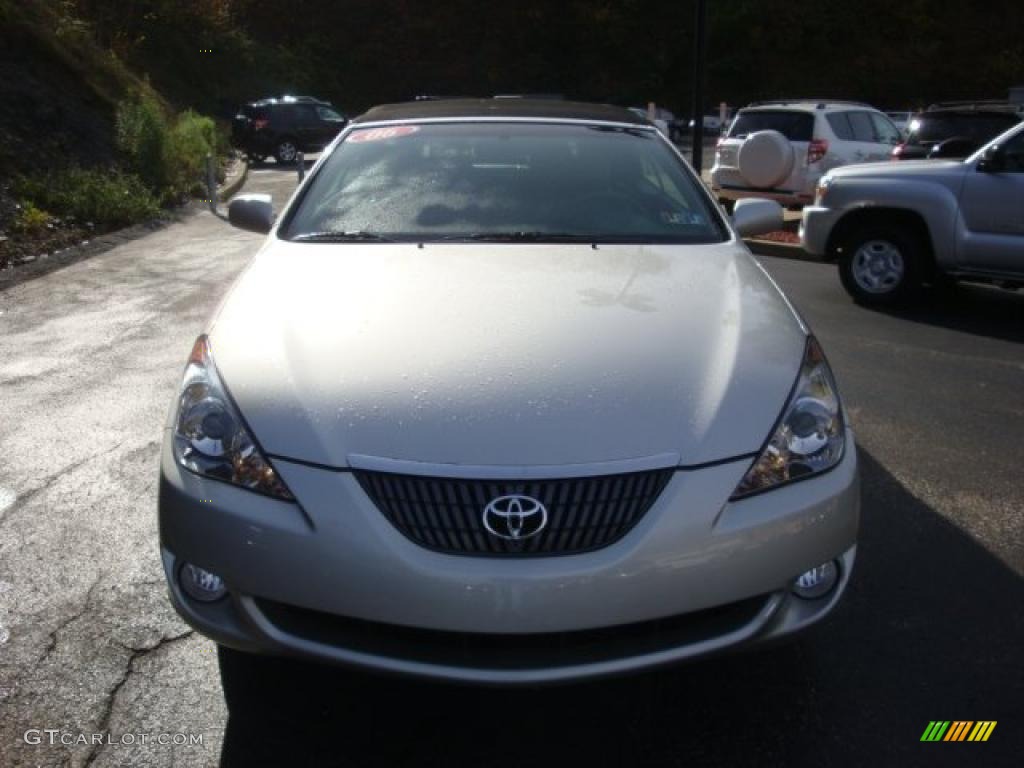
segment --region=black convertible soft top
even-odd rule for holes
[[[624,123],[634,125],[651,125],[646,119],[624,108],[610,105],[543,99],[502,98],[498,99],[462,99],[426,100],[377,106],[352,120],[353,124],[390,121],[402,121],[422,119],[471,118],[483,117],[492,118],[532,118],[567,119],[600,122]]]

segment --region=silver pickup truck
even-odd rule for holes
[[[998,137],[964,161],[915,161],[848,166],[830,171],[818,184],[814,205],[804,209],[800,230],[801,243],[807,252],[838,261],[841,283],[857,302],[875,305],[896,305],[907,301],[925,284],[947,279],[991,282],[1013,290],[1024,285],[1024,123]]]

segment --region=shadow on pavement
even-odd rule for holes
[[[1022,638],[1024,634],[1024,580],[906,490],[863,450],[864,512],[858,565],[847,597],[831,620],[797,641],[633,677],[567,687],[526,690],[473,689],[393,679],[283,660],[236,658],[222,669],[231,709],[222,756],[222,765],[357,766],[628,766],[757,765],[762,766],[1017,765],[1024,744]],[[920,738],[930,719],[999,720],[988,744],[920,743]]]
[[[1024,342],[1024,292],[1005,290],[986,285],[960,284],[953,286],[926,291],[917,305],[896,311],[876,310],[903,320],[932,325],[951,330],[1015,342]]]

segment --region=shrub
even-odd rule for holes
[[[168,172],[171,177],[169,186],[172,193],[179,194],[202,194],[206,191],[202,183],[205,176],[205,159],[208,154],[217,154],[218,146],[218,135],[216,126],[213,120],[189,110],[180,114],[169,134],[166,159]]]
[[[35,232],[44,228],[49,222],[52,217],[49,213],[37,207],[30,201],[25,200],[23,203],[20,211],[12,223],[12,230],[22,232]]]
[[[226,143],[213,120],[189,110],[182,113],[171,123],[158,103],[150,97],[143,96],[136,100],[121,102],[117,112],[117,143],[132,170],[163,203],[176,202],[187,194],[204,194],[205,158],[208,153],[219,155],[225,151]]]
[[[134,223],[155,216],[160,211],[156,199],[138,177],[118,171],[107,171],[92,169],[71,168],[42,178],[18,180],[15,192],[31,204],[63,216],[72,216],[81,223],[92,222],[98,231],[105,231]]]
[[[118,147],[124,154],[132,171],[153,191],[159,193],[169,184],[171,175],[168,170],[168,151],[169,129],[165,115],[159,104],[150,97],[144,96],[136,100],[120,102],[116,116],[116,139]]]

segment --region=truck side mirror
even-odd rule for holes
[[[982,172],[991,173],[996,173],[1005,169],[1005,158],[1003,148],[999,145],[991,145],[985,149],[980,158],[977,165],[977,170]]]

